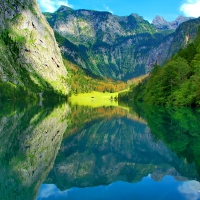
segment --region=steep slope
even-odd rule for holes
[[[149,53],[149,58],[147,62],[147,66],[151,66],[155,64],[156,63],[160,65],[163,65],[166,61],[171,59],[171,57],[181,49],[186,48],[190,43],[194,42],[198,32],[198,28],[200,25],[200,18],[196,18],[198,19],[193,19],[183,23],[176,29],[176,31],[165,38],[164,39],[160,44],[151,49],[151,51]]]
[[[46,21],[45,17],[41,13],[37,4],[36,0],[14,0],[8,1],[0,0],[0,30],[1,34],[0,43],[0,84],[4,86],[6,85],[12,91],[13,88],[17,89],[18,88],[26,90],[28,94],[33,93],[37,93],[43,91],[47,91],[51,92],[55,91],[58,93],[67,94],[68,89],[66,81],[67,72],[63,64],[62,58],[52,30]]]
[[[56,33],[56,37],[64,57],[78,65],[89,70],[95,74],[116,79],[126,80],[149,72],[155,63],[163,64],[171,55],[171,50],[174,55],[184,43],[178,44],[174,38],[178,33],[182,34],[183,29],[178,30],[181,32],[174,33],[174,30],[183,22],[190,18],[178,17],[174,22],[170,22],[170,30],[160,30],[136,14],[132,14],[128,16],[121,17],[113,15],[108,12],[102,12],[87,10],[74,10],[66,6],[62,6],[54,13],[44,13],[49,23]],[[173,41],[177,44],[176,48],[171,48]],[[184,41],[180,42],[186,42],[184,37]]]

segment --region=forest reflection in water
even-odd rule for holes
[[[200,153],[200,126],[199,122],[200,116],[198,109],[194,110],[187,108],[170,108],[137,106],[101,107],[93,108],[85,106],[70,106],[66,103],[57,105],[44,102],[42,107],[36,104],[12,103],[4,103],[0,102],[0,117],[1,126],[0,131],[1,150],[0,155],[1,162],[0,167],[2,175],[0,179],[1,183],[0,192],[2,199],[80,199],[80,195],[86,199],[126,199],[137,198],[148,199],[149,194],[155,199],[158,194],[154,190],[154,186],[159,189],[160,196],[165,187],[169,188],[168,195],[174,193],[174,198],[185,199],[185,194],[199,199],[199,195]],[[149,188],[145,196],[142,195],[146,187]],[[129,196],[122,196],[125,192]],[[118,188],[122,187],[123,191]]]
[[[98,108],[82,107],[76,106],[72,107],[73,115],[72,119],[73,123],[66,133],[70,133],[63,141],[59,152],[53,167],[41,189],[38,199],[58,198],[71,199],[103,199],[130,199],[134,198],[145,199],[154,198],[169,199],[188,199],[185,197],[196,197],[193,199],[198,199],[200,186],[199,181],[199,159],[200,147],[199,149],[200,136],[199,111],[187,108],[171,108],[130,105],[127,110],[123,107],[102,107]],[[109,188],[113,188],[111,192],[105,193]],[[130,194],[123,196],[123,191]],[[127,183],[135,183],[128,186]],[[146,190],[146,196],[142,193]],[[130,192],[128,188],[135,192]],[[165,193],[163,198],[160,197]],[[120,186],[123,190],[119,190]],[[48,190],[48,193],[43,192]]]

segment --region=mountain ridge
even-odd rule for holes
[[[95,74],[97,75],[104,76],[116,79],[128,79],[134,73],[138,75],[146,73],[146,70],[139,56],[139,51],[146,48],[150,49],[150,46],[143,48],[141,42],[146,41],[159,40],[161,41],[163,36],[157,32],[155,27],[138,15],[134,14],[122,17],[116,16],[108,12],[93,11],[87,10],[70,10],[66,7],[67,11],[61,12],[57,12],[61,9],[63,11],[64,6],[54,13],[44,13],[49,23],[57,34],[61,35],[62,39],[67,45],[63,45],[57,38],[61,51],[64,56],[83,68],[87,68]],[[155,37],[151,34],[157,34],[158,37]],[[127,51],[128,56],[125,55]]]
[[[74,10],[68,7],[63,6],[53,13],[44,13],[47,20],[54,31],[63,56],[67,59],[79,66],[88,70],[97,75],[125,81],[134,77],[149,73],[155,63],[162,64],[172,56],[170,55],[177,52],[177,48],[172,48],[176,31],[172,30],[159,30],[152,24],[137,14],[132,14],[128,16],[116,16],[109,12],[88,10],[82,9],[78,10]],[[180,49],[188,42],[194,38],[192,37],[186,42],[181,39],[182,43],[178,45]],[[181,22],[181,16],[176,19]],[[195,35],[197,31],[195,28]]]
[[[179,26],[181,24],[184,22],[188,21],[189,20],[193,19],[195,18],[189,17],[185,17],[181,15],[180,15],[173,21],[169,21],[171,22],[166,21],[162,16],[157,15],[153,20],[151,24],[153,24],[157,29],[162,30],[176,30]]]

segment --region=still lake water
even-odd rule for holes
[[[180,200],[178,199],[196,200],[200,199],[200,109],[154,107],[139,105],[92,108],[88,106],[73,106],[66,103],[56,105],[52,103],[43,102],[43,105],[34,104],[27,104],[23,102],[0,102],[0,143],[0,199],[8,200],[51,200],[57,199],[76,200],[158,200]]]

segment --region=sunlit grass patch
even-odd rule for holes
[[[117,100],[119,92],[113,93],[112,93],[104,92],[106,93],[94,91],[90,93],[81,93],[77,95],[75,95],[73,94],[69,99],[72,105],[76,105],[89,106],[93,107],[108,106],[119,106]]]

